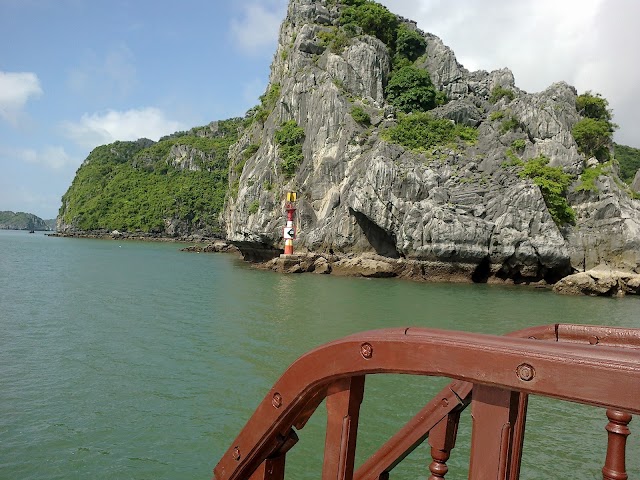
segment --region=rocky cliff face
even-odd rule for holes
[[[640,171],[639,169],[635,176],[632,185],[632,189],[636,192],[640,192]]]
[[[576,90],[565,83],[556,83],[540,93],[530,94],[518,89],[510,70],[469,72],[458,63],[453,52],[436,36],[419,32],[427,40],[426,52],[415,64],[428,71],[435,86],[449,98],[449,102],[431,112],[433,116],[478,128],[478,141],[473,145],[443,145],[418,153],[383,140],[381,132],[396,123],[397,114],[384,98],[393,60],[386,45],[373,36],[362,35],[352,38],[339,54],[324,46],[321,36],[339,22],[340,6],[326,1],[292,0],[280,31],[279,43],[271,69],[269,93],[274,96],[261,121],[254,121],[231,151],[231,188],[223,215],[228,238],[251,251],[283,248],[283,192],[298,191],[297,250],[338,253],[369,253],[431,264],[453,264],[475,279],[555,280],[575,270],[583,270],[601,264],[638,271],[640,263],[640,204],[621,189],[614,170],[598,178],[596,190],[570,194],[569,201],[577,214],[576,225],[556,226],[538,186],[518,174],[518,168],[508,163],[514,156],[513,145],[518,145],[517,159],[526,160],[542,154],[550,159],[550,163],[577,177],[586,168],[570,130],[580,118],[576,108]],[[303,161],[290,179],[282,172],[281,149],[273,137],[283,122],[293,120],[304,129]],[[370,115],[371,126],[359,124],[351,115],[354,105]],[[514,92],[493,103],[488,100],[497,86]],[[513,119],[514,127],[504,129],[504,119]],[[416,25],[402,19],[411,30]]]

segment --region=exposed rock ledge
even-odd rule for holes
[[[46,234],[47,236],[54,237],[80,238],[101,239],[126,240],[148,241],[159,242],[183,242],[187,243],[196,242],[216,242],[215,238],[203,236],[197,234],[168,236],[161,233],[148,233],[139,231],[133,232],[120,231],[116,230],[111,231],[107,230],[96,230],[92,231],[58,231]]]
[[[282,255],[266,262],[257,263],[255,267],[285,273],[313,273],[372,278],[387,278],[391,277],[430,282],[456,282],[461,283],[482,282],[496,284],[508,284],[519,283],[538,286],[546,286],[546,281],[524,281],[518,282],[508,278],[502,279],[498,277],[479,278],[476,264],[433,262],[389,258],[372,254],[354,255],[334,255],[310,253],[293,255]],[[599,267],[595,269],[570,275],[553,284],[553,291],[560,294],[602,296],[623,296],[629,294],[640,295],[640,274]]]
[[[198,244],[187,247],[181,249],[181,251],[189,252],[202,253],[228,253],[241,254],[237,247],[226,242],[221,240],[218,240],[211,243],[209,243],[203,246]]]
[[[336,255],[320,253],[304,253],[292,255],[281,255],[268,261],[256,264],[257,268],[271,270],[282,273],[312,273],[371,278],[388,278],[392,277],[431,282],[448,282],[467,283],[476,282],[509,284],[518,283],[511,279],[503,279],[493,276],[487,276],[480,272],[476,264],[410,260],[401,258],[397,259],[367,253],[359,255],[351,254],[342,254]],[[544,281],[524,281],[520,282],[535,285],[547,285]]]
[[[594,269],[567,276],[555,284],[553,288],[554,292],[561,294],[574,295],[607,296],[623,296],[627,294],[640,294],[640,274],[608,269]]]

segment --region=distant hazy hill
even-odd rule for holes
[[[50,230],[44,220],[33,214],[22,212],[0,211],[0,229],[9,230],[32,230],[45,231]]]

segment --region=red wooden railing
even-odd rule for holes
[[[525,428],[528,394],[540,395],[606,408],[608,444],[603,472],[603,480],[622,480],[627,478],[625,467],[625,446],[631,414],[640,414],[640,330],[560,324],[522,330],[503,337],[417,328],[379,330],[354,335],[329,343],[306,354],[293,363],[272,388],[214,469],[214,480],[280,480],[284,478],[286,453],[297,443],[297,433],[325,398],[328,414],[322,480],[387,480],[391,470],[427,437],[431,449],[430,480],[443,479],[448,471],[447,461],[455,443],[460,412],[470,404],[473,418],[469,467],[469,479],[518,479]],[[354,466],[359,410],[363,395],[366,374],[397,373],[448,377],[455,380],[444,389],[354,473]]]

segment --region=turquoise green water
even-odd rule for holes
[[[164,244],[52,238],[40,234],[0,231],[0,479],[185,479],[210,478],[213,467],[272,384],[293,360],[312,347],[348,334],[369,329],[412,325],[501,334],[519,328],[558,321],[640,327],[640,299],[573,298],[528,288],[509,288],[480,285],[431,285],[392,280],[365,280],[312,275],[288,276],[255,270],[230,255],[182,253],[176,244]],[[573,408],[562,402],[534,398],[531,402],[522,478],[600,478],[606,438],[604,412],[590,407]],[[358,461],[371,453],[443,385],[436,378],[368,377],[359,436]],[[288,469],[293,479],[319,478],[323,429],[322,407],[300,434],[301,441],[289,455]],[[465,414],[447,478],[466,479],[469,421]],[[427,478],[428,448],[419,448],[393,473],[392,478]],[[628,460],[630,475],[640,476],[639,440],[632,421]]]

